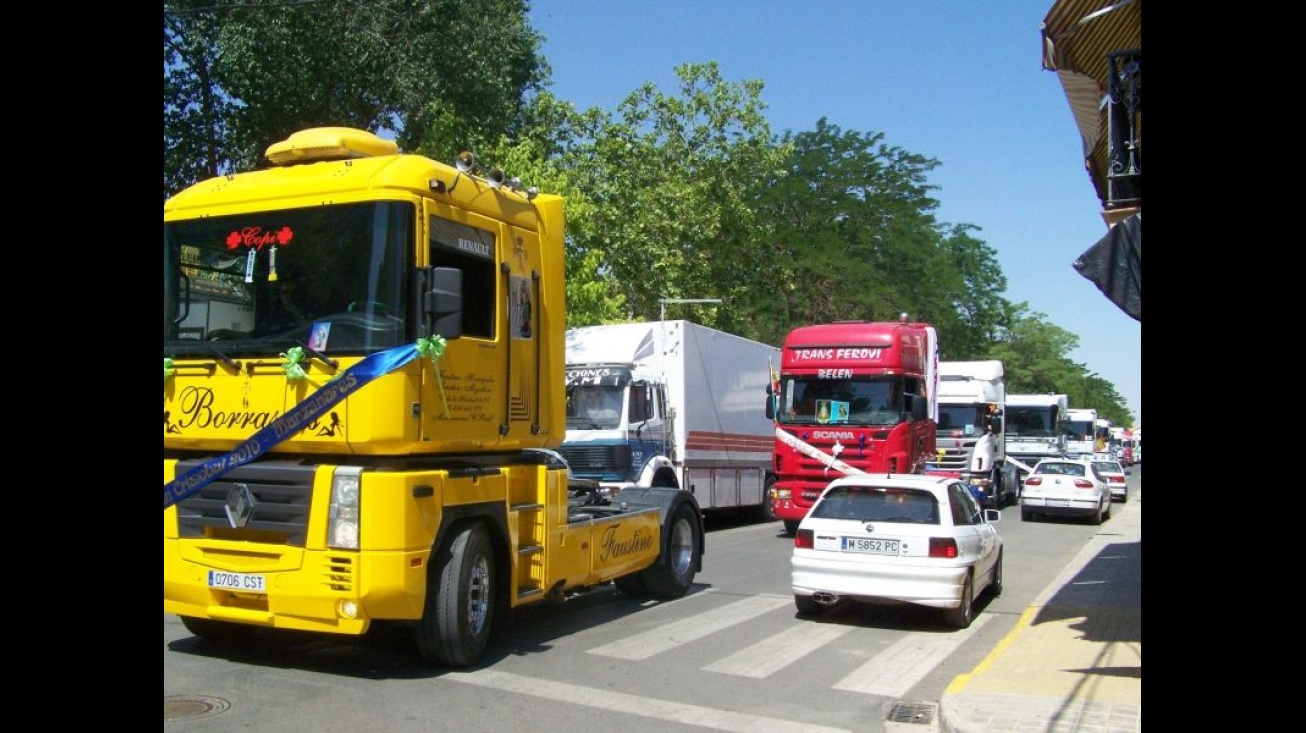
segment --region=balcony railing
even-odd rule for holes
[[[1107,182],[1108,195],[1107,208],[1136,207],[1141,205],[1141,182],[1142,178],[1141,157],[1141,49],[1109,53],[1108,98],[1109,166]]]

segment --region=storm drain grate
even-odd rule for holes
[[[203,696],[176,696],[164,698],[164,722],[202,718],[217,715],[229,709],[231,703],[220,698]]]
[[[892,705],[886,716],[886,721],[893,722],[921,724],[929,724],[933,722],[936,707],[931,703],[911,703],[899,701]]]

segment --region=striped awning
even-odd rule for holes
[[[1107,176],[1109,161],[1109,135],[1105,99],[1108,87],[1109,54],[1122,51],[1141,51],[1141,0],[1056,0],[1041,24],[1043,69],[1056,72],[1065,93],[1082,140],[1085,162],[1100,199],[1105,205],[1108,199]],[[1141,113],[1138,137],[1141,141]]]

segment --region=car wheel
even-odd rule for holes
[[[1110,519],[1112,510],[1112,501],[1109,495],[1104,503],[1104,507],[1103,518],[1104,521]]]
[[[807,615],[819,615],[821,611],[821,606],[813,600],[812,596],[795,594],[794,599],[798,614]]]
[[[973,611],[973,581],[968,574],[962,588],[959,606],[955,609],[944,609],[943,615],[946,623],[951,626],[958,629],[967,629],[972,621]]]
[[[1091,518],[1091,523],[1099,526],[1103,523],[1104,519],[1103,502],[1099,502],[1099,504]]]

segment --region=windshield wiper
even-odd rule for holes
[[[226,355],[221,351],[211,342],[204,342],[208,347],[218,358],[223,364],[233,371],[239,371],[241,367],[241,362],[232,359]]]
[[[338,361],[330,358],[306,344],[296,340],[296,344],[301,347],[306,354],[320,361],[325,364],[334,372],[338,370]]]

